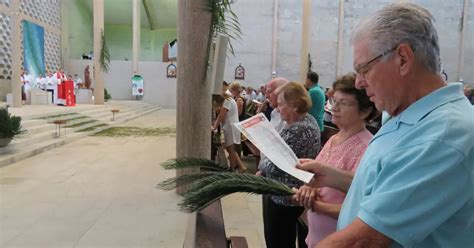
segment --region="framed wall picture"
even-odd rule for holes
[[[236,67],[235,72],[235,79],[244,80],[245,78],[245,69],[241,64],[240,62],[239,65]]]
[[[167,66],[167,77],[170,78],[176,78],[177,72],[177,68],[175,64],[172,63]]]

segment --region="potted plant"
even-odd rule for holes
[[[26,131],[22,128],[21,123],[21,117],[13,116],[12,117],[6,108],[0,108],[0,147],[3,147],[8,145],[14,137]]]
[[[108,90],[104,88],[104,99],[106,102],[112,98],[111,94],[107,91]]]

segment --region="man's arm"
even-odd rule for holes
[[[310,181],[309,185],[315,188],[326,187],[330,187],[339,190],[343,192],[347,192],[352,182],[354,176],[354,172],[342,170],[335,167],[326,165],[316,161],[312,159],[300,159],[299,162],[300,162],[296,167],[300,169],[314,173],[315,177]]]
[[[345,228],[329,236],[325,239],[318,243],[318,245],[314,248],[325,248],[329,247],[348,248],[378,248],[389,247],[393,241],[388,237],[374,229],[368,225],[358,218],[356,218],[352,223]]]

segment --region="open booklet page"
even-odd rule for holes
[[[273,127],[264,115],[261,113],[239,123],[234,124],[248,139],[251,142],[269,159],[279,168],[287,173],[308,184],[314,174],[298,169],[294,166],[298,163],[298,159],[289,146],[284,141],[278,133]]]

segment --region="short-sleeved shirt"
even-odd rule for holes
[[[312,102],[312,106],[309,112],[316,120],[321,132],[324,131],[324,127],[323,122],[324,117],[325,95],[323,91],[319,86],[320,85],[313,85],[309,90],[308,92]]]
[[[428,94],[411,105],[400,114],[391,118],[372,139],[360,163],[339,215],[338,230],[343,229],[357,218],[393,240],[393,247],[474,247],[474,109],[463,95],[460,84],[451,84]]]
[[[318,155],[315,160],[322,163],[347,171],[355,171],[373,135],[366,129],[353,135],[340,144],[333,146],[334,138],[336,136],[332,136],[326,143]],[[308,227],[308,235],[306,238],[306,243],[308,247],[313,247],[326,237],[336,231],[337,219],[323,213],[308,211],[307,213]],[[319,189],[319,197],[322,202],[336,204],[341,204],[344,200],[346,194],[344,192],[328,187],[323,187]]]
[[[287,124],[279,133],[282,138],[289,146],[295,154],[297,158],[315,158],[320,149],[320,132],[316,122],[312,116],[307,115],[296,122],[289,125]],[[260,163],[259,169],[262,171],[262,175],[269,178],[285,184],[291,188],[296,187],[297,188],[304,184],[303,182],[280,169],[266,157],[263,157]],[[271,199],[277,204],[285,206],[293,206],[290,200],[290,197],[272,195]]]

